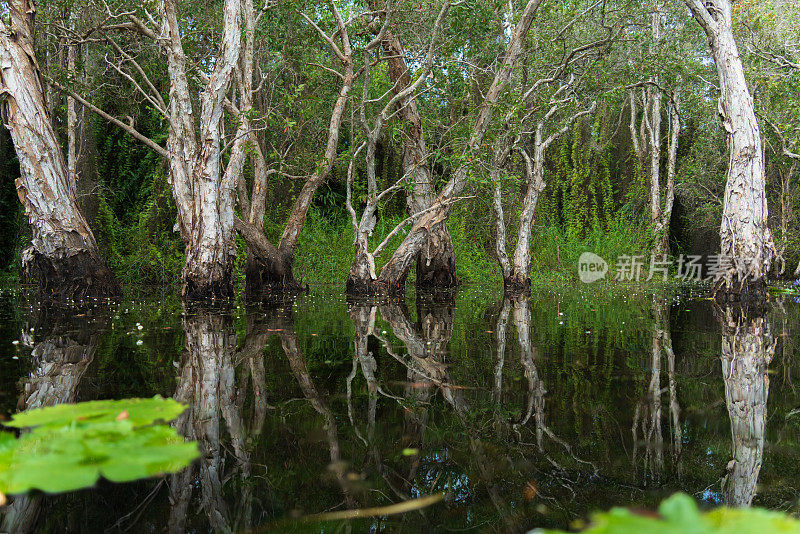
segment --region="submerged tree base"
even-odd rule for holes
[[[504,277],[504,293],[509,296],[520,295],[530,295],[531,291],[531,281],[530,277],[518,274],[514,274],[509,277]]]
[[[759,278],[754,280],[750,277],[739,278],[735,276],[729,286],[723,280],[719,280],[714,287],[714,299],[719,303],[737,303],[737,302],[758,304],[765,303],[769,300],[769,293],[765,278]]]
[[[248,247],[246,264],[245,268],[246,292],[247,296],[255,296],[278,292],[295,293],[305,290],[296,280],[293,275],[293,255],[281,254],[279,258],[268,254],[260,254],[252,247]]]
[[[416,288],[426,290],[437,290],[457,287],[460,283],[455,275],[455,256],[451,237],[443,225],[441,230],[434,229],[430,234],[427,245],[423,247],[417,259],[417,272]]]
[[[192,300],[231,300],[234,296],[231,271],[227,271],[221,278],[207,277],[194,274],[185,274],[182,294],[185,299]]]
[[[423,265],[423,260],[421,257],[417,265],[417,274],[416,287],[421,290],[434,290],[449,289],[458,287],[460,283],[455,274],[454,264],[452,261],[446,266],[437,265],[433,268]]]
[[[386,287],[383,283],[376,279],[356,277],[351,274],[347,279],[345,286],[345,292],[348,297],[367,298],[365,297],[386,296],[389,294]]]
[[[388,281],[380,277],[376,279],[357,277],[351,274],[346,281],[345,292],[348,297],[364,298],[387,297],[399,297],[405,295],[405,286],[406,278],[399,280]]]
[[[87,297],[113,297],[121,294],[121,288],[116,278],[103,259],[98,256],[87,251],[80,251],[72,255],[54,258],[46,256],[31,248],[23,252],[22,257],[23,266],[27,275],[38,279],[41,294],[45,297],[59,299],[79,299]]]

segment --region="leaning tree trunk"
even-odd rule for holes
[[[19,160],[21,177],[16,180],[18,194],[28,216],[32,229],[32,244],[21,254],[25,271],[38,277],[42,293],[51,297],[72,298],[88,296],[109,296],[118,294],[120,289],[115,277],[99,254],[94,236],[77,204],[74,186],[69,179],[66,163],[51,123],[45,100],[43,84],[33,50],[33,6],[23,0],[10,2],[11,28],[4,26],[0,29],[0,92],[4,93],[2,104],[4,121],[9,129]]]
[[[727,306],[724,311],[718,310],[722,331],[722,370],[725,387],[726,403],[731,422],[732,458],[727,467],[727,473],[723,481],[723,496],[725,504],[733,506],[750,506],[756,492],[759,473],[762,463],[767,417],[767,401],[769,389],[768,367],[776,346],[767,320],[764,316],[748,317],[750,311],[739,307]]]
[[[322,161],[318,163],[315,170],[303,185],[294,203],[277,246],[271,244],[263,233],[263,226],[268,176],[276,171],[267,169],[267,163],[249,117],[253,110],[253,61],[255,41],[255,26],[257,18],[252,0],[244,0],[245,35],[239,80],[241,107],[240,119],[241,123],[230,161],[235,161],[238,187],[238,198],[243,220],[236,220],[236,229],[247,243],[246,282],[246,291],[248,295],[258,296],[275,291],[293,292],[302,289],[294,278],[293,267],[298,240],[316,191],[324,182],[335,163],[341,124],[349,93],[355,80],[353,56],[347,27],[334,5],[332,6],[338,29],[333,38],[325,36],[343,67],[340,77],[342,84],[331,112],[326,146]],[[241,167],[244,157],[247,151],[251,152],[255,174],[250,199]],[[342,46],[333,43],[338,34]]]
[[[485,135],[491,122],[493,110],[507,84],[523,50],[523,41],[529,30],[542,0],[529,0],[526,5],[515,27],[500,68],[497,71],[480,107],[473,127],[471,136],[463,155],[464,163],[455,170],[451,179],[447,182],[429,210],[415,221],[404,240],[381,271],[375,285],[380,291],[392,294],[403,294],[408,273],[419,253],[426,244],[436,226],[446,221],[454,200],[464,189],[470,169],[470,160],[478,154],[482,147]]]
[[[717,66],[721,93],[718,110],[728,137],[729,163],[721,228],[721,253],[729,263],[715,282],[718,296],[724,300],[733,300],[766,297],[766,278],[773,256],[774,246],[772,236],[767,224],[768,214],[765,187],[765,175],[761,135],[732,28],[731,0],[686,0],[694,15],[703,28],[708,38],[711,54]]]
[[[422,126],[422,121],[414,94],[397,102],[399,117],[404,121],[403,152],[403,172],[413,177],[413,184],[408,199],[409,211],[413,214],[419,213],[431,207],[435,199],[435,193]],[[448,229],[444,221],[431,228],[426,244],[421,249],[417,258],[417,287],[421,289],[435,289],[455,287],[458,283],[455,273],[455,257],[452,240]],[[388,71],[395,95],[412,84],[410,71],[407,65],[405,51],[399,39],[390,28],[385,31],[382,45],[387,54]]]

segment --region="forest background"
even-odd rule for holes
[[[592,45],[591,53],[571,67],[567,104],[551,117],[550,130],[565,132],[545,150],[545,186],[536,208],[532,237],[531,277],[534,285],[577,281],[578,255],[589,249],[612,263],[620,254],[649,256],[658,238],[648,205],[651,195],[646,141],[653,86],[663,93],[665,102],[680,101],[673,206],[667,239],[670,254],[716,254],[729,155],[718,114],[716,72],[704,36],[683,2],[568,1],[544,2],[526,40],[524,57],[512,74],[517,81],[499,103],[496,117],[504,117],[522,89],[541,79],[570,52]],[[48,107],[66,154],[73,130],[78,198],[103,255],[122,283],[179,284],[184,260],[167,165],[158,153],[66,95],[68,89],[162,145],[167,139],[168,125],[150,100],[131,87],[137,72],[125,55],[132,55],[156,91],[169,95],[169,75],[153,44],[132,33],[109,34],[92,29],[129,10],[145,17],[149,5],[50,0],[37,3],[36,54],[46,82]],[[329,115],[339,89],[331,49],[310,21],[331,32],[336,23],[326,2],[282,0],[265,5],[255,38],[256,94],[251,118],[272,171],[267,193],[263,234],[276,243],[301,186],[318,165],[325,148]],[[790,0],[748,1],[734,2],[734,27],[764,141],[770,225],[780,259],[773,264],[773,275],[791,276],[800,260],[799,202],[800,153],[800,7]],[[429,165],[437,185],[447,181],[456,168],[474,116],[502,56],[518,7],[512,2],[479,0],[453,7],[443,23],[432,68],[416,97],[430,156]],[[353,260],[353,234],[346,204],[347,169],[354,166],[353,204],[367,201],[367,164],[353,155],[364,134],[358,115],[362,94],[377,98],[393,88],[385,63],[377,63],[365,89],[363,77],[356,80],[345,108],[334,164],[315,195],[298,243],[294,270],[301,283],[344,283]],[[525,160],[515,152],[502,167],[503,176],[492,176],[493,147],[505,130],[524,127],[498,120],[487,136],[482,162],[472,167],[467,185],[448,220],[459,281],[494,286],[503,282],[496,258],[497,231],[492,208],[495,185],[501,187],[503,210],[512,232],[526,193]],[[0,142],[0,269],[9,281],[21,276],[20,253],[30,242],[30,230],[14,185],[19,169],[10,135],[2,128]],[[221,29],[221,9],[210,3],[186,1],[179,4],[187,56],[196,66],[213,61]],[[421,69],[439,4],[415,0],[396,4],[393,23],[404,44],[413,79]],[[393,116],[379,136],[375,151],[376,177],[382,190],[403,176],[403,123]],[[376,246],[407,214],[406,196],[401,188],[377,207],[377,222],[370,240]],[[660,167],[667,170],[672,124],[665,104],[658,150]],[[532,111],[546,109],[554,100],[553,88],[527,104]],[[238,236],[237,281],[243,281],[245,243]],[[229,137],[236,131],[237,117],[227,116],[224,124]],[[348,17],[364,7],[350,3],[338,7]],[[662,16],[657,40],[651,30],[654,11]],[[352,40],[370,39],[368,24]],[[387,260],[398,238],[381,258]],[[230,158],[230,139],[222,158]],[[254,170],[245,162],[245,176]]]

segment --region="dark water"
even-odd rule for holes
[[[120,485],[102,482],[95,488],[67,494],[19,496],[0,512],[0,532],[238,532],[250,530],[284,532],[440,531],[516,532],[538,527],[574,527],[592,511],[620,504],[653,509],[661,499],[681,489],[708,506],[747,503],[796,512],[800,481],[800,380],[794,358],[798,335],[798,303],[780,298],[765,312],[741,315],[718,308],[698,294],[653,295],[632,287],[621,291],[585,286],[511,301],[473,289],[461,290],[453,302],[409,298],[408,304],[349,305],[337,291],[320,289],[291,301],[237,305],[229,311],[184,307],[175,295],[144,290],[114,306],[98,303],[44,308],[25,292],[7,289],[0,296],[0,419],[24,408],[96,399],[159,395],[175,397],[190,407],[175,424],[180,433],[200,443],[202,458],[177,475]],[[442,502],[401,514],[319,523],[294,518],[330,511],[382,507],[443,493]]]

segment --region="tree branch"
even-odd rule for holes
[[[166,159],[169,159],[169,154],[167,150],[159,145],[154,141],[137,131],[131,124],[127,124],[107,113],[89,102],[77,93],[65,87],[60,83],[45,75],[44,77],[48,82],[61,91],[66,93],[77,101],[103,118],[119,127],[136,139],[140,141]]]

